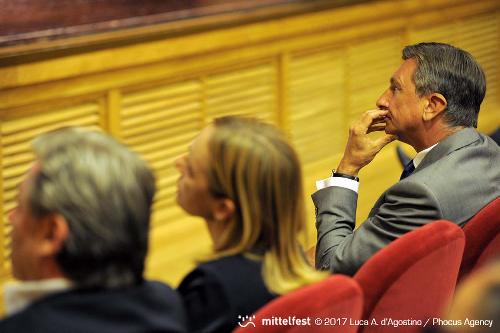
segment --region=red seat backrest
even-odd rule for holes
[[[334,275],[322,281],[305,287],[278,298],[267,304],[255,313],[255,318],[250,318],[255,325],[250,325],[246,322],[242,323],[247,327],[239,327],[233,332],[242,333],[258,332],[263,333],[300,333],[304,332],[331,333],[353,333],[357,332],[357,325],[351,325],[361,318],[363,298],[361,288],[352,278],[341,275]],[[287,319],[292,318],[303,319],[310,318],[309,323],[301,322],[306,325],[278,325],[278,318]],[[275,325],[264,325],[263,319],[274,320]],[[333,321],[337,318],[347,318],[346,322]],[[320,319],[322,323],[314,321]]]
[[[462,229],[455,224],[444,220],[440,220],[428,224],[404,235],[378,252],[361,267],[354,277],[363,290],[365,301],[363,319],[368,320],[369,324],[360,328],[360,332],[366,333],[377,332],[421,332],[423,326],[429,318],[438,317],[449,302],[453,294],[463,253],[465,238]]]
[[[459,275],[459,281],[471,272],[484,265],[487,261],[500,256],[500,197],[491,202],[478,212],[463,228],[466,239],[464,254]]]

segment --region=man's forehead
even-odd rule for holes
[[[411,58],[404,61],[392,76],[390,79],[391,83],[403,83],[411,82],[413,77],[414,72],[416,68],[417,62],[415,59]]]
[[[42,167],[40,162],[38,161],[34,161],[29,167],[21,183],[20,184],[20,189],[21,191],[25,190],[28,185],[32,180],[34,176],[40,172],[41,168]]]

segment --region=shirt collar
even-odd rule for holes
[[[56,279],[51,279],[32,281],[19,281],[6,283],[4,287],[4,296],[6,312],[7,316],[14,314],[23,310],[37,300],[44,297],[71,289],[74,285],[69,280],[61,278],[54,278]]]
[[[435,144],[430,147],[423,150],[417,153],[413,160],[412,160],[415,167],[416,169],[425,157],[437,144]]]

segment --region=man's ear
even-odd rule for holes
[[[56,213],[51,213],[44,217],[43,221],[40,226],[40,243],[39,250],[41,255],[46,256],[55,256],[62,249],[63,245],[69,234],[69,230],[68,223],[64,217],[60,214]]]
[[[229,221],[232,217],[235,212],[235,206],[234,201],[228,198],[220,198],[222,199],[217,199],[215,204],[214,211],[214,217],[215,221]]]
[[[441,94],[437,93],[433,93],[428,96],[422,117],[424,121],[429,121],[433,119],[440,114],[446,109],[447,105],[447,101],[445,97]]]

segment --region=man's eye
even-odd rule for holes
[[[192,167],[188,164],[186,169],[188,176],[193,177],[194,173]]]

